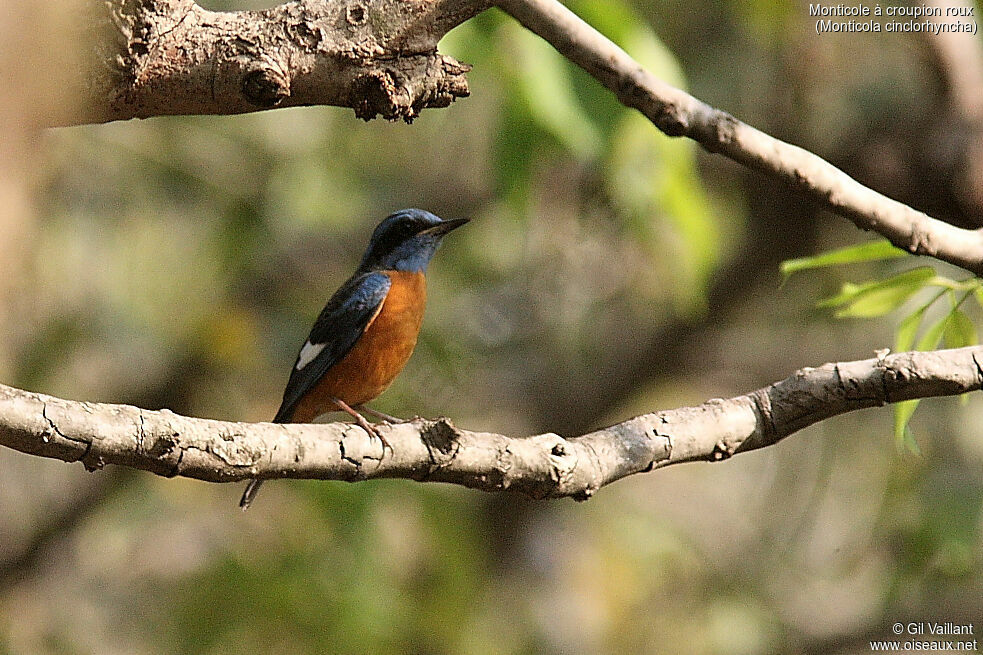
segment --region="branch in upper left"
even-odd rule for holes
[[[390,120],[413,120],[424,108],[445,106],[470,93],[465,75],[470,67],[437,52],[437,42],[448,30],[488,7],[484,0],[299,0],[261,11],[216,12],[204,9],[192,0],[93,0],[87,17],[78,24],[90,41],[91,60],[77,72],[85,101],[76,113],[56,119],[59,124],[76,124],[180,114],[237,114],[273,108],[306,105],[351,106],[359,117],[368,120],[378,115]]]

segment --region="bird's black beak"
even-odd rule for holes
[[[420,234],[427,234],[437,236],[443,236],[455,229],[469,222],[470,219],[463,218],[465,219],[456,219],[446,220],[436,225],[422,231]]]

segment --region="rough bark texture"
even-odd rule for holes
[[[545,434],[522,438],[461,430],[444,418],[380,427],[392,451],[354,424],[337,423],[318,425],[233,423],[185,417],[166,411],[149,411],[129,406],[75,402],[0,386],[0,444],[30,454],[84,464],[91,471],[112,463],[146,470],[165,476],[184,476],[218,483],[255,478],[307,478],[353,481],[382,477],[447,482],[490,491],[510,489],[536,497],[588,498],[605,485],[635,473],[693,460],[719,461],[737,453],[768,446],[809,425],[838,414],[907,399],[959,394],[980,389],[983,382],[983,346],[951,350],[903,353],[800,370],[788,378],[748,394],[725,400],[713,399],[700,406],[663,411],[640,416],[608,428],[573,438]]]
[[[97,122],[175,114],[234,114],[278,107],[320,104],[352,107],[360,118],[414,119],[426,107],[446,107],[455,99],[469,94],[465,73],[471,68],[436,52],[437,42],[448,30],[488,5],[478,0],[297,0],[263,11],[217,12],[204,9],[191,0],[109,0],[85,22],[97,36],[96,59],[89,71],[88,102],[76,122]]]

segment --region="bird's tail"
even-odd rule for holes
[[[248,509],[255,498],[264,480],[251,479],[245,489],[239,503],[240,508],[244,511]],[[285,423],[290,421],[294,408],[290,406],[281,406],[272,422],[275,423]]]
[[[255,498],[264,480],[252,479],[248,483],[239,503],[240,508],[244,511],[247,510]]]
[[[263,480],[250,480],[246,486],[246,490],[242,492],[242,498],[239,499],[239,506],[245,512],[256,498],[256,494],[259,494],[259,489],[263,484]],[[286,405],[281,405],[273,419],[272,423],[289,423],[294,411],[293,407]]]

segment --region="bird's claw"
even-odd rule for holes
[[[394,452],[391,446],[374,425],[370,424],[361,413],[340,399],[336,398],[332,398],[332,400],[338,408],[347,413],[354,419],[357,425],[367,432],[370,437],[373,436],[377,437],[383,445],[383,457],[387,448],[392,453]],[[368,409],[359,404],[358,408],[363,410]]]
[[[363,417],[359,415],[355,419],[357,425],[367,432],[371,439],[373,436],[379,439],[383,446],[383,455],[387,448],[392,453],[394,452],[391,446],[376,426],[370,423]]]

